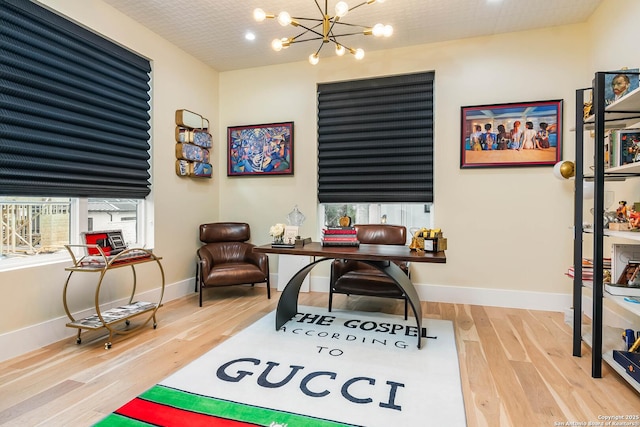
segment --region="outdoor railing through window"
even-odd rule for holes
[[[71,201],[23,201],[17,200],[9,202],[0,200],[0,214],[2,233],[0,241],[0,257],[20,256],[53,253],[64,249],[64,245],[69,243],[70,229],[70,215]]]

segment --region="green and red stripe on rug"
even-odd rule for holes
[[[303,415],[279,411],[195,394],[167,387],[156,385],[114,412],[95,425],[99,427],[111,426],[120,427],[162,426],[221,427],[264,426],[268,427],[287,426],[352,427],[354,424],[345,424]]]

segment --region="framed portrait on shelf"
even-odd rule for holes
[[[294,143],[293,122],[284,122],[280,123],[238,126],[228,127],[228,147],[227,176],[255,176],[278,175],[293,175]]]
[[[640,71],[637,67],[636,69],[626,69],[605,73],[605,106],[610,104],[625,96],[639,87],[639,77],[638,72]]]
[[[478,168],[552,166],[562,159],[562,100],[549,100],[547,101],[521,102],[502,104],[492,104],[461,107],[461,145],[460,168]]]

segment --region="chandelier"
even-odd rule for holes
[[[340,1],[335,5],[333,17],[328,12],[328,0],[324,2],[323,10],[317,0],[314,0],[322,18],[314,18],[292,17],[287,11],[282,11],[278,15],[270,14],[259,8],[255,9],[253,15],[256,21],[261,22],[268,18],[276,18],[280,25],[285,26],[291,25],[303,29],[301,33],[293,37],[274,39],[271,44],[272,48],[277,51],[287,48],[292,44],[317,40],[321,40],[320,45],[316,51],[308,56],[309,61],[313,66],[319,62],[319,54],[325,44],[331,43],[335,44],[335,54],[342,57],[348,50],[358,60],[362,59],[365,53],[363,49],[348,47],[340,38],[357,35],[372,35],[378,37],[388,37],[392,35],[393,29],[391,25],[384,25],[379,23],[371,27],[341,22],[347,13],[365,5],[384,2],[384,0],[366,0],[359,4],[350,8],[345,1]]]

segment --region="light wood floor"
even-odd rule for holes
[[[203,308],[198,308],[197,293],[168,303],[158,311],[158,329],[146,327],[137,335],[115,338],[112,349],[104,350],[105,337],[97,332],[83,333],[83,342],[80,346],[71,338],[0,364],[0,425],[29,426],[89,426],[153,385],[274,309],[279,296],[277,292],[267,301],[264,288],[235,287],[207,291]],[[569,422],[580,423],[599,422],[599,416],[640,414],[640,396],[604,364],[602,379],[591,379],[590,351],[585,347],[582,359],[571,355],[571,332],[561,313],[454,304],[422,302],[424,317],[453,320],[455,327],[468,426],[551,426]],[[370,298],[337,296],[334,302],[337,308],[402,314],[401,302]],[[300,296],[300,305],[327,306],[327,293],[307,293]],[[426,418],[425,423],[414,427],[430,426]]]

